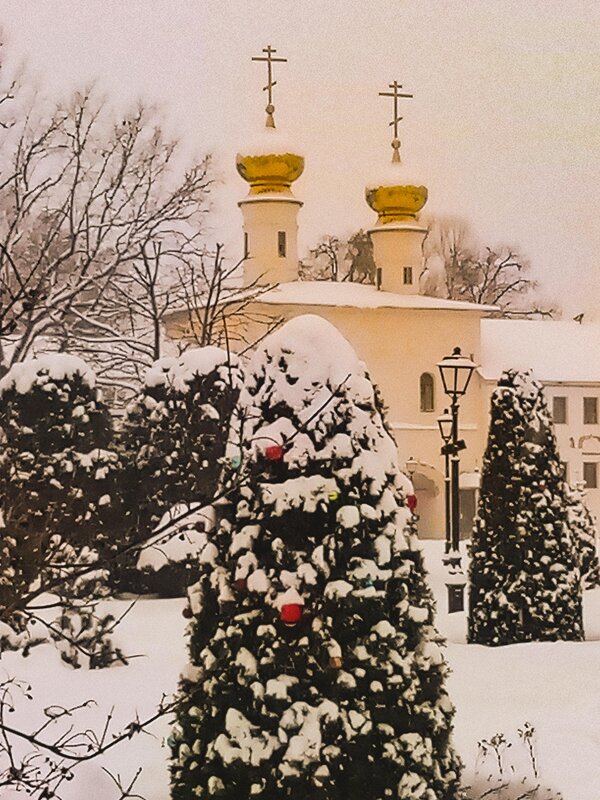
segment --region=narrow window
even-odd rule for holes
[[[403,281],[405,285],[412,285],[413,281],[413,267],[403,267]]]
[[[568,482],[569,480],[569,467],[568,462],[564,461],[561,461],[562,471],[563,469],[563,474],[562,476],[564,480]]]
[[[434,411],[434,379],[432,374],[428,373],[423,373],[420,378],[420,410],[423,412],[430,412]]]
[[[598,424],[598,397],[583,397],[583,420],[584,424]]]
[[[279,257],[286,257],[286,231],[278,231],[278,253]]]
[[[244,257],[246,260],[249,256],[249,236],[247,232],[244,232]]]
[[[596,489],[598,486],[598,462],[583,462],[583,479],[588,489]]]
[[[382,269],[381,267],[377,267],[376,274],[376,287],[379,291],[381,289],[382,279]]]
[[[552,408],[553,420],[555,424],[567,424],[567,398],[563,396],[554,396],[552,402]]]

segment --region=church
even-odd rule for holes
[[[427,201],[427,188],[405,177],[397,134],[397,83],[394,90],[395,137],[392,142],[394,157],[385,179],[365,189],[365,225],[371,238],[377,278],[375,285],[299,279],[298,224],[302,201],[294,195],[292,186],[304,171],[304,158],[281,145],[273,121],[273,105],[269,96],[266,128],[261,145],[237,156],[236,169],[249,188],[239,205],[243,219],[243,276],[240,297],[247,293],[246,340],[255,342],[265,333],[261,323],[247,320],[287,319],[304,314],[316,314],[328,320],[349,340],[380,390],[388,410],[388,419],[398,446],[400,465],[413,478],[421,538],[443,538],[445,531],[445,460],[440,451],[443,444],[437,420],[449,404],[436,365],[456,347],[477,366],[460,406],[458,435],[467,445],[460,455],[461,535],[469,537],[476,508],[481,465],[488,433],[490,396],[504,368],[530,369],[545,386],[547,400],[553,415],[561,455],[569,483],[585,483],[587,505],[597,519],[600,515],[600,325],[593,322],[512,320],[491,317],[496,309],[492,306],[426,296],[419,292],[426,228],[419,223],[419,215]],[[167,334],[174,340],[190,336],[188,314],[174,310],[167,319]]]

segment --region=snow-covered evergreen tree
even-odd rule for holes
[[[165,358],[158,361],[147,371],[143,391],[128,407],[122,433],[122,443],[128,465],[127,488],[128,504],[136,517],[132,541],[140,543],[148,540],[161,520],[175,508],[181,510],[184,505],[196,507],[211,503],[220,479],[232,412],[239,395],[241,383],[241,368],[237,356],[216,347],[209,347],[189,349],[178,358]],[[180,584],[187,585],[185,562],[171,569],[165,568],[161,576],[156,576],[149,582],[154,590],[165,589],[167,593],[180,591]]]
[[[569,523],[564,477],[551,420],[541,386],[529,373],[510,370],[503,374],[492,396],[490,430],[483,463],[480,496],[471,547],[469,621],[469,641],[489,645],[500,645],[518,642],[561,639],[578,640],[583,638],[580,562]]]
[[[595,520],[585,503],[585,491],[578,486],[567,486],[566,493],[569,525],[579,553],[581,573],[587,588],[591,588],[600,584],[600,567],[597,550],[597,532]]]
[[[94,375],[80,358],[64,354],[52,354],[16,364],[0,382],[0,424],[5,440],[0,461],[0,475],[5,527],[17,538],[25,562],[23,568],[31,579],[38,576],[50,537],[58,535],[65,541],[81,546],[95,546],[108,541],[109,531],[115,520],[110,517],[116,501],[115,487],[119,464],[118,454],[111,449],[112,423],[108,410],[98,397]]]
[[[107,576],[106,564],[85,576],[74,575],[82,566],[97,564],[99,556],[110,557],[124,514],[118,491],[121,464],[117,454],[111,447],[112,427],[109,412],[99,398],[95,386],[95,376],[80,358],[64,354],[49,354],[13,366],[0,383],[0,423],[4,440],[0,463],[0,490],[3,506],[0,594],[0,620],[11,628],[22,632],[30,615],[22,601],[34,580],[42,590],[47,586],[57,595],[67,598],[65,602],[78,618],[77,629],[70,638],[76,640],[84,626],[88,631],[99,621],[88,601],[97,595]],[[9,630],[4,646],[22,645],[20,638],[12,638]],[[67,647],[66,656],[77,658],[77,648]]]
[[[216,535],[201,551],[202,578],[190,592],[190,667],[181,682],[177,723],[173,732],[172,797],[267,798],[433,798],[447,800],[459,797],[459,765],[449,740],[453,709],[444,688],[446,667],[433,621],[433,602],[425,581],[421,556],[410,530],[410,512],[403,504],[408,480],[398,472],[396,446],[386,431],[371,382],[347,341],[328,323],[314,316],[295,318],[265,340],[253,358],[239,403],[244,423],[240,470],[231,477],[231,506]]]

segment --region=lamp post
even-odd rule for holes
[[[442,417],[443,422],[437,421],[445,443],[441,453],[450,458],[450,493],[451,497],[450,508],[450,545],[446,552],[445,562],[454,573],[461,573],[460,542],[460,500],[459,481],[460,451],[466,448],[465,442],[459,438],[458,414],[459,410],[459,399],[465,395],[476,366],[472,360],[462,355],[460,348],[456,346],[452,353],[437,364],[445,393],[450,399],[450,413],[451,425],[449,425],[447,413]],[[448,584],[449,600],[449,612],[463,610],[464,606],[464,584],[454,581]]]
[[[451,546],[451,501],[450,478],[450,462],[451,444],[453,425],[453,419],[447,408],[444,410],[443,414],[437,418],[437,422],[444,445],[441,449],[442,456],[444,454],[445,470],[444,474],[445,490],[445,555],[448,556]]]

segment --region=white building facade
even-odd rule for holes
[[[378,217],[370,232],[377,271],[377,286],[358,284],[299,280],[297,243],[298,213],[302,204],[293,196],[292,184],[301,174],[305,163],[299,155],[278,150],[274,136],[272,152],[237,156],[238,173],[249,183],[249,194],[239,203],[243,218],[244,248],[244,287],[263,285],[266,289],[251,303],[256,318],[275,317],[286,319],[306,313],[321,315],[336,326],[353,346],[381,391],[398,446],[401,465],[415,461],[413,477],[418,503],[420,536],[436,538],[444,536],[444,464],[437,418],[450,403],[443,391],[436,364],[457,346],[479,366],[460,405],[459,434],[468,447],[461,454],[461,533],[468,537],[476,508],[480,469],[487,438],[491,392],[504,368],[530,369],[546,385],[548,401],[553,412],[561,455],[570,483],[586,481],[588,506],[597,518],[600,514],[600,324],[554,321],[519,321],[490,318],[493,307],[423,296],[419,291],[419,277],[423,269],[422,244],[427,232],[417,219],[428,197],[425,187],[402,182],[402,167],[398,165],[398,179],[366,190],[366,200]],[[174,312],[168,319],[168,333],[175,339],[190,335],[187,314]],[[247,321],[246,337],[260,339],[262,330]]]

